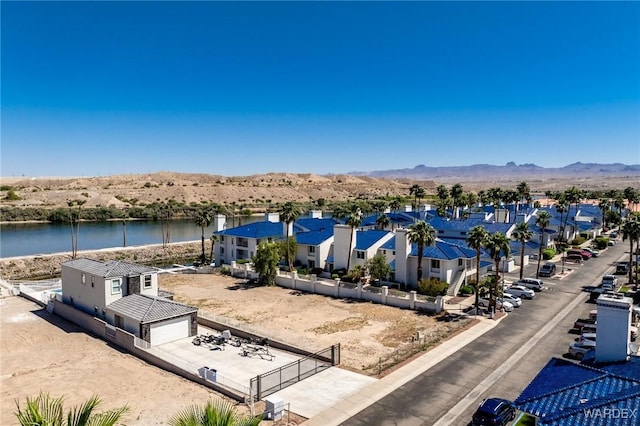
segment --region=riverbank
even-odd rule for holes
[[[162,266],[168,264],[190,262],[198,258],[201,253],[201,240],[187,242],[171,243],[165,246],[159,244],[125,247],[119,247],[94,250],[79,251],[76,257],[88,258],[102,261],[115,260],[121,260],[153,266]],[[71,251],[44,255],[11,257],[0,259],[0,278],[7,280],[14,280],[27,279],[31,280],[57,277],[61,276],[61,264],[72,259]],[[210,242],[206,241],[206,253],[210,252]]]

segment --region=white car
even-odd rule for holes
[[[521,306],[522,302],[521,298],[508,293],[504,293],[503,296],[498,298],[499,301],[505,301],[510,303],[516,308]]]
[[[588,352],[595,349],[596,344],[595,341],[585,340],[581,342],[575,342],[569,345],[568,354],[579,360],[581,360],[585,355]]]
[[[614,275],[609,274],[602,276],[601,286],[605,286],[606,285],[611,287],[614,288],[617,286],[618,280]]]
[[[498,310],[502,309],[506,312],[510,312],[514,310],[514,305],[507,301],[501,301],[499,297],[496,300],[496,307]],[[480,298],[479,301],[478,306],[483,307],[488,307],[489,305],[489,299]]]
[[[505,294],[509,294],[525,299],[533,299],[535,295],[534,291],[525,287],[517,285],[512,285],[503,291]]]
[[[598,257],[600,253],[598,250],[590,248],[583,248],[582,250],[586,251],[590,253],[591,253],[592,257]]]

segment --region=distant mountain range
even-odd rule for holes
[[[453,179],[464,180],[501,178],[506,179],[538,179],[584,177],[625,177],[640,176],[640,164],[627,165],[619,163],[607,164],[577,162],[563,167],[555,168],[546,168],[531,163],[519,164],[509,162],[502,166],[486,164],[479,164],[463,166],[430,167],[423,165],[419,165],[413,168],[374,171],[368,172],[357,171],[348,173],[357,176],[367,176],[380,178],[426,180],[448,180]]]

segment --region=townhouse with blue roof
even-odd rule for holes
[[[225,229],[225,216],[217,215],[214,224],[215,229],[214,233],[218,238],[218,242],[215,247],[215,265],[219,266],[240,260],[251,260],[260,244],[266,242],[272,242],[285,239],[287,234],[287,224],[279,221],[279,213],[267,213],[264,220],[232,228]],[[335,219],[322,218],[321,212],[311,211],[309,217],[301,218],[289,225],[289,235],[295,237],[297,244],[296,261],[308,268],[324,268],[333,240],[333,225],[337,223]]]
[[[327,261],[329,270],[347,268],[348,263],[351,270],[356,265],[363,265],[377,254],[379,248],[393,238],[394,234],[392,232],[383,230],[367,230],[359,229],[352,233],[351,227],[337,223],[334,227],[334,237],[332,253]],[[348,251],[351,246],[351,252]]]

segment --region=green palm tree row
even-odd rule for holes
[[[293,267],[292,260],[292,255],[290,252],[290,246],[289,242],[290,236],[289,228],[291,223],[295,222],[301,213],[301,209],[297,206],[291,202],[286,202],[282,207],[279,212],[280,220],[286,224],[286,235],[285,254],[286,262],[289,268],[289,271],[292,271]]]
[[[499,264],[503,256],[504,257],[508,257],[510,253],[510,243],[508,238],[503,233],[497,232],[490,235],[488,240],[485,246],[494,262],[495,270],[495,278],[494,282],[490,288],[490,308],[492,312],[495,312],[496,300],[496,292],[499,281]]]

